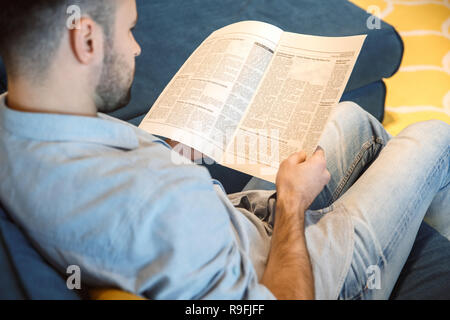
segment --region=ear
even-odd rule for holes
[[[78,23],[77,27],[69,30],[69,36],[71,48],[76,59],[82,64],[88,65],[103,58],[103,33],[101,27],[96,24],[90,17],[82,17]]]

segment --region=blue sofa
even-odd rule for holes
[[[170,79],[198,45],[214,30],[237,21],[246,20],[259,20],[274,24],[287,31],[317,35],[334,36],[369,34],[342,99],[355,101],[381,121],[383,117],[386,88],[382,79],[393,75],[399,66],[404,51],[401,39],[392,27],[382,21],[381,29],[368,30],[366,24],[368,16],[364,11],[345,0],[238,0],[156,0],[150,1],[138,0],[139,21],[135,34],[144,51],[137,61],[136,79],[133,88],[133,98],[129,106],[111,114],[116,117],[138,125]],[[65,282],[65,275],[57,273],[34,249],[20,229],[11,220],[0,203],[0,299],[79,299],[86,298],[85,292],[68,291]],[[450,290],[442,283],[450,283],[450,242],[424,223],[421,227],[412,252],[392,294],[392,299],[450,298]],[[207,167],[213,177],[221,181],[228,193],[241,190],[251,177],[214,164]],[[0,93],[6,90],[6,78],[4,68],[0,60]]]

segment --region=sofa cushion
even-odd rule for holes
[[[402,42],[393,28],[384,22],[381,23],[381,29],[369,30],[366,23],[369,14],[346,0],[329,0],[325,1],[307,0],[251,0],[247,1],[235,0],[196,0],[146,1],[138,0],[139,21],[135,31],[136,38],[142,48],[142,54],[137,60],[136,77],[132,92],[133,98],[129,106],[111,114],[122,119],[129,120],[147,113],[161,92],[189,56],[204,39],[214,31],[229,24],[243,20],[258,20],[276,25],[287,31],[309,34],[331,36],[339,36],[361,34],[368,34],[367,38],[348,85],[346,91],[353,90],[390,76],[398,69],[403,52]]]
[[[402,300],[420,300],[418,299],[450,300],[450,242],[427,223],[422,223],[411,252],[395,286],[391,295],[391,299]]]
[[[76,300],[81,298],[75,292],[68,289],[64,278],[51,267],[38,253],[31,245],[19,228],[6,216],[0,204],[0,248],[1,282],[0,299],[59,299]]]
[[[2,235],[0,231],[0,234],[0,292],[0,300],[15,300],[22,299],[26,298],[25,294],[22,288],[19,280],[16,276],[16,272],[13,265],[10,260],[9,253],[6,248],[4,240]]]

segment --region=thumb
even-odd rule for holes
[[[307,156],[306,152],[302,150],[302,151],[297,152],[292,154],[289,158],[289,161],[295,164],[301,163],[305,161]]]
[[[315,150],[314,154],[317,152],[324,152],[324,150],[321,146],[317,146],[316,150]]]
[[[321,158],[325,159],[325,152],[323,148],[319,146],[318,146],[315,151],[313,155],[312,154],[312,158]]]

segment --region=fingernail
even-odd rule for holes
[[[316,150],[313,152],[317,152],[319,150],[324,151],[322,147],[318,146],[317,146]]]

